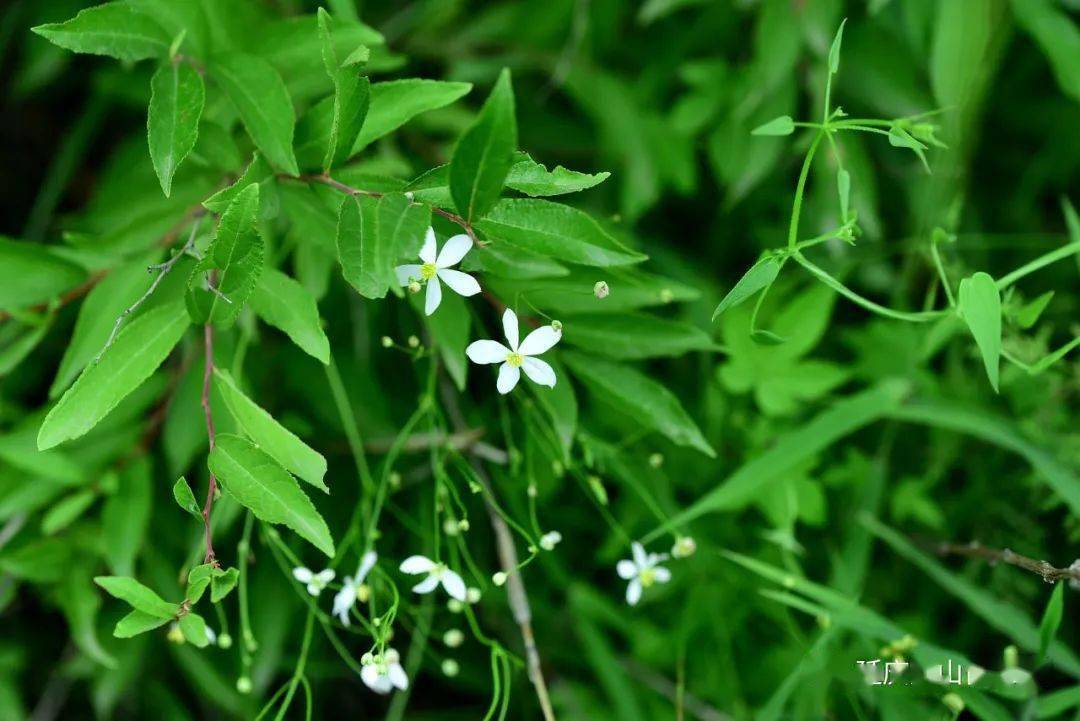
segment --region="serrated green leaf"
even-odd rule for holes
[[[229,434],[220,434],[209,458],[209,468],[217,477],[227,493],[243,506],[249,509],[261,520],[270,523],[286,525],[330,557],[334,556],[334,544],[325,522],[292,476],[271,457],[245,439]]]
[[[231,185],[215,193],[203,202],[204,207],[214,213],[223,213],[234,199],[245,189],[252,184],[259,184],[273,177],[273,170],[259,153],[255,153],[241,176]]]
[[[130,3],[121,1],[107,3],[83,10],[66,22],[36,26],[32,30],[56,45],[74,52],[110,56],[120,60],[133,61],[156,57],[167,58],[171,38],[167,32],[153,19]]]
[[[203,520],[200,508],[189,485],[184,477],[180,477],[173,486],[173,495],[174,499],[181,509],[185,510],[201,523]]]
[[[194,147],[196,142],[205,98],[205,89],[202,75],[186,62],[166,62],[156,71],[151,81],[151,97],[149,105],[147,126],[149,151],[157,175],[165,196],[170,196],[173,177],[178,167]]]
[[[415,262],[431,219],[430,207],[410,201],[403,193],[388,193],[379,199],[375,208],[375,272],[379,273],[393,290],[400,295],[401,291],[393,268],[401,261]]]
[[[389,287],[382,253],[378,248],[374,222],[376,201],[370,198],[346,196],[342,201],[339,211],[336,233],[338,256],[344,278],[362,296],[375,299],[385,297]]]
[[[174,618],[179,609],[179,605],[166,602],[152,590],[138,582],[134,578],[117,576],[99,576],[94,578],[94,582],[112,596],[126,602],[136,610],[156,618],[168,620]]]
[[[505,199],[498,202],[485,217],[476,224],[476,228],[495,242],[503,242],[530,252],[572,263],[604,267],[633,264],[645,260],[646,256],[625,246],[608,233],[589,215],[572,207],[540,199]]]
[[[307,289],[294,279],[275,269],[267,268],[262,274],[251,297],[252,308],[263,321],[285,332],[296,345],[313,357],[325,364],[329,363],[330,353],[329,341],[322,327],[315,298]]]
[[[372,142],[392,132],[416,116],[451,104],[469,92],[473,86],[468,83],[413,79],[376,83],[371,86],[371,96],[367,116],[350,154],[355,155]]]
[[[323,480],[327,469],[326,460],[294,434],[276,421],[273,417],[244,394],[227,371],[215,367],[214,374],[215,385],[243,432],[257,445],[285,468],[322,491],[330,492]]]
[[[711,318],[714,322],[727,310],[737,306],[758,292],[769,286],[775,281],[780,269],[780,263],[773,258],[769,257],[760,260],[747,271],[724,297],[718,305]]]
[[[114,629],[113,635],[117,638],[130,638],[157,628],[170,622],[171,618],[158,617],[138,610],[133,610],[118,621]]]
[[[560,318],[563,324],[563,342],[606,357],[625,360],[670,356],[678,356],[691,351],[705,351],[716,350],[717,346],[710,336],[690,324],[668,320],[645,314],[592,314]]]
[[[329,137],[323,164],[325,171],[344,163],[352,153],[352,148],[363,125],[370,104],[370,83],[366,77],[361,77],[351,63],[344,66],[338,63],[331,30],[332,21],[329,15],[322,7],[318,9],[318,21],[325,69],[334,86],[333,107]]]
[[[276,167],[292,175],[297,175],[299,171],[292,147],[295,121],[295,114],[290,96],[279,74],[267,61],[257,56],[234,52],[216,56],[208,66],[209,76],[219,84],[236,108],[250,136],[263,155]]]
[[[512,189],[533,197],[546,197],[578,192],[594,187],[605,181],[610,176],[609,172],[590,174],[570,170],[560,165],[549,171],[546,167],[526,155],[523,159],[517,160],[511,167],[506,179],[506,186]]]
[[[503,69],[492,91],[474,122],[462,135],[455,146],[449,166],[448,179],[450,191],[458,211],[466,220],[472,222],[484,216],[499,199],[517,147],[517,132],[513,92],[509,69]]]
[[[68,389],[45,418],[38,435],[38,448],[44,450],[70,439],[78,438],[88,432],[112,410],[120,401],[137,388],[158,368],[179,341],[191,322],[181,303],[171,303],[148,311],[123,328],[98,362],[86,368],[72,387]]]
[[[792,134],[795,128],[793,119],[787,115],[782,115],[755,128],[751,131],[751,135],[758,136],[784,136]]]
[[[197,323],[213,323],[222,327],[229,327],[235,320],[252,293],[263,271],[263,245],[256,226],[259,208],[260,185],[252,183],[239,192],[222,215],[213,240],[203,257],[193,270],[185,299],[192,319]],[[217,292],[210,290],[207,285],[212,277]]]
[[[199,648],[205,648],[209,643],[205,621],[199,614],[190,611],[179,618],[178,625],[186,641]]]
[[[10,310],[24,308],[51,300],[86,279],[86,272],[82,267],[61,257],[48,247],[37,243],[19,242],[0,236],[0,266],[3,270],[3,281],[0,285],[0,310]]]
[[[1001,305],[1000,294],[992,277],[984,272],[979,272],[961,281],[959,291],[958,309],[974,338],[982,356],[988,377],[994,389],[998,391],[999,365],[1001,353]]]
[[[211,603],[218,603],[226,597],[236,586],[239,578],[239,571],[236,567],[231,567],[222,573],[212,576],[211,581]]]
[[[600,397],[618,407],[646,428],[657,431],[678,445],[692,447],[711,457],[715,457],[715,452],[674,394],[662,385],[631,367],[592,356],[564,351],[561,356],[572,372]]]
[[[1042,664],[1062,622],[1064,611],[1064,592],[1067,581],[1059,581],[1051,595],[1043,614],[1039,629],[1039,641],[1035,664],[1036,668]]]

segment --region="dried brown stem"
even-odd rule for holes
[[[1069,580],[1075,584],[1080,584],[1080,560],[1065,568],[1058,568],[1043,560],[1039,560],[1018,554],[1009,549],[1000,550],[984,547],[976,541],[965,544],[957,544],[949,542],[938,543],[935,547],[937,554],[942,556],[955,555],[987,561],[992,564],[1004,563],[1018,567],[1041,576],[1046,583],[1054,583],[1060,580]]]

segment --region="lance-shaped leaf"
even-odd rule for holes
[[[513,156],[517,143],[517,133],[513,93],[509,70],[503,69],[494,88],[473,124],[464,132],[454,149],[449,168],[449,185],[451,194],[459,213],[470,222],[484,216],[498,200],[513,161]]]
[[[233,323],[256,286],[263,269],[263,245],[256,226],[259,204],[259,185],[254,183],[244,188],[234,199],[221,217],[215,236],[204,256],[194,268],[189,284],[186,300],[189,312],[196,323],[210,322],[226,328]]]
[[[561,261],[601,267],[624,265],[641,262],[647,257],[625,246],[609,234],[589,215],[572,207],[540,199],[505,199],[498,202],[486,217],[476,223],[476,228],[496,242],[503,242],[540,255],[556,258]]]
[[[828,56],[828,65],[830,74],[835,74],[838,70],[844,28],[846,24],[846,17],[841,23],[831,44]]]
[[[171,193],[172,178],[178,167],[195,145],[204,104],[205,89],[202,77],[189,63],[173,61],[163,64],[155,73],[151,81],[151,97],[149,105],[147,127],[149,149],[154,168],[164,193],[168,197]]]
[[[180,477],[173,486],[173,495],[174,499],[179,506],[190,514],[198,521],[202,522],[201,510],[189,485],[184,477]]]
[[[560,165],[549,171],[544,165],[536,162],[525,153],[517,156],[506,178],[506,186],[532,197],[553,196],[577,192],[597,186],[611,176],[609,172],[590,174],[570,170]]]
[[[205,621],[199,614],[190,611],[180,617],[178,625],[186,641],[200,648],[206,647],[209,643]]]
[[[353,146],[351,155],[355,155],[372,142],[392,132],[419,114],[443,107],[458,100],[471,90],[471,84],[420,79],[406,79],[394,81],[377,83],[371,86],[371,99],[365,122]]]
[[[166,30],[148,15],[129,2],[112,2],[83,10],[73,18],[65,22],[36,26],[32,30],[58,46],[75,52],[108,56],[127,61],[135,61],[150,58],[167,56],[171,40]]]
[[[38,434],[38,449],[45,450],[67,440],[77,438],[88,432],[112,410],[120,401],[137,388],[158,368],[182,337],[190,322],[181,304],[177,302],[161,306],[142,314],[120,331],[112,345],[106,350],[99,361],[88,366],[47,415]]]
[[[389,261],[383,262],[383,254],[377,248],[375,225],[375,209],[377,202],[373,198],[345,196],[339,211],[336,233],[338,256],[344,277],[362,296],[375,299],[385,297],[389,284],[385,268]]]
[[[251,305],[256,314],[265,322],[276,327],[286,333],[294,343],[307,353],[325,364],[329,362],[330,354],[329,341],[322,327],[315,297],[300,283],[277,269],[267,268],[262,274],[251,298]]]
[[[170,619],[176,616],[180,606],[165,601],[156,593],[133,578],[117,576],[99,576],[94,578],[95,583],[115,598],[125,601],[136,610],[153,617],[161,619]]]
[[[249,398],[237,385],[229,373],[221,369],[215,369],[215,385],[244,434],[285,468],[322,491],[329,492],[323,480],[327,469],[324,457],[279,423],[266,411]]]
[[[712,319],[714,321],[727,310],[740,304],[759,291],[769,286],[775,281],[780,269],[779,263],[774,258],[768,257],[760,260],[756,263],[743,275],[732,289],[728,292],[715,309]]]
[[[61,257],[46,246],[37,243],[19,242],[0,236],[0,266],[3,270],[3,279],[0,283],[0,309],[7,310],[26,307],[51,300],[70,288],[75,286],[85,279],[86,273],[82,267]]]
[[[979,272],[961,281],[959,289],[959,311],[972,334],[980,351],[991,384],[997,392],[999,379],[999,366],[1001,351],[1001,305],[1000,294],[992,277],[984,272]]]
[[[430,207],[410,201],[403,193],[388,193],[378,200],[375,210],[376,241],[375,245],[376,267],[386,281],[400,296],[401,292],[394,273],[394,267],[399,261],[406,259],[410,262],[415,262],[431,219]]]
[[[252,511],[257,518],[269,523],[286,525],[330,557],[334,556],[334,544],[327,525],[310,500],[300,488],[296,480],[270,456],[247,440],[236,435],[222,434],[217,437],[215,447],[209,457],[209,468],[217,477],[226,491],[239,503]]]
[[[253,184],[260,184],[273,177],[273,170],[259,153],[255,153],[251,161],[235,183],[213,194],[202,203],[204,207],[214,213],[221,213],[227,209],[229,205],[244,189]]]
[[[148,614],[138,610],[133,610],[117,622],[113,634],[117,638],[130,638],[157,628],[169,622],[172,618],[163,618]]]
[[[294,107],[284,83],[272,65],[261,57],[236,52],[216,56],[207,68],[210,76],[224,91],[236,108],[245,127],[257,147],[274,166],[293,175],[299,172],[292,145],[295,121]]]
[[[1036,667],[1042,664],[1062,622],[1064,607],[1064,592],[1067,581],[1059,581],[1056,586],[1046,606],[1039,628],[1039,643],[1036,658]]]
[[[638,371],[625,365],[578,353],[564,351],[561,355],[575,376],[582,380],[596,395],[623,411],[643,426],[659,432],[678,445],[692,447],[711,457],[715,457],[715,452],[675,396],[665,387]]]
[[[755,128],[751,131],[751,135],[760,136],[784,136],[792,134],[795,128],[793,119],[787,115],[782,115]]]
[[[366,77],[361,77],[353,63],[344,66],[339,63],[333,41],[330,15],[322,8],[318,9],[318,20],[325,68],[334,85],[333,108],[330,131],[323,167],[327,170],[346,161],[351,154],[352,148],[361,129],[368,111],[370,99],[370,83]]]

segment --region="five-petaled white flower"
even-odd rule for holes
[[[395,270],[398,281],[403,286],[423,282],[427,285],[425,301],[425,315],[431,315],[440,304],[442,297],[441,280],[459,295],[470,297],[480,292],[481,288],[473,277],[460,271],[452,269],[466,254],[471,248],[473,243],[470,237],[464,234],[455,235],[448,239],[439,253],[433,228],[429,227],[427,231],[424,244],[418,255],[423,264],[411,264],[398,266]]]
[[[346,626],[350,626],[349,612],[360,597],[363,581],[374,566],[377,559],[376,551],[368,551],[362,558],[355,576],[345,576],[342,589],[335,595],[332,612]]]
[[[293,569],[293,577],[301,583],[306,584],[307,590],[310,595],[317,597],[326,586],[331,581],[335,578],[335,572],[331,569],[326,569],[316,574],[306,567],[297,567]]]
[[[553,388],[556,383],[556,376],[550,364],[531,356],[542,354],[554,346],[561,339],[561,331],[552,325],[543,326],[533,331],[519,344],[519,332],[517,315],[508,307],[503,316],[503,327],[509,348],[494,340],[477,340],[465,348],[469,359],[478,364],[502,363],[497,380],[497,390],[503,394],[509,393],[518,383],[521,369],[535,383]]]
[[[382,694],[389,694],[395,687],[402,690],[408,689],[408,678],[400,663],[399,652],[389,647],[383,654],[369,658],[367,653],[362,661],[361,677],[364,683],[375,692]],[[369,663],[364,663],[365,659]]]
[[[643,589],[651,587],[655,583],[667,583],[671,577],[670,570],[657,565],[669,557],[665,554],[646,553],[640,542],[632,543],[633,560],[620,560],[616,567],[617,573],[621,578],[629,581],[626,596],[627,603],[634,606],[641,597]]]
[[[441,583],[446,592],[453,598],[462,602],[467,601],[467,592],[465,584],[460,575],[442,564],[420,555],[415,555],[406,559],[400,566],[400,571],[409,575],[428,574],[425,579],[412,588],[414,592],[424,594],[431,592]]]

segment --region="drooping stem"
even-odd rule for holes
[[[1015,566],[1040,575],[1048,584],[1061,580],[1069,580],[1074,583],[1080,583],[1080,562],[1075,562],[1067,568],[1058,568],[1043,560],[1039,560],[1016,553],[1009,549],[999,550],[985,547],[977,542],[965,544],[957,544],[949,542],[942,542],[936,545],[936,550],[939,555],[955,555],[987,561],[992,564],[1003,563]]]
[[[210,401],[210,391],[214,367],[213,356],[213,326],[209,322],[204,327],[204,372],[201,402],[204,414],[210,452],[214,449],[216,436]],[[216,475],[211,470],[209,477],[207,494],[202,513],[204,524],[204,538],[205,550],[204,563],[210,563],[217,564],[212,542],[211,515],[217,489]]]

